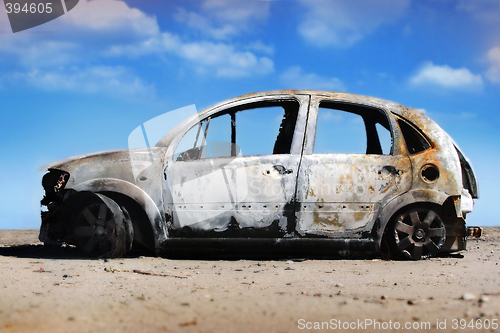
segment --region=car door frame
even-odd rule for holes
[[[201,112],[196,116],[185,122],[183,129],[178,132],[169,145],[164,162],[163,202],[167,218],[167,225],[170,237],[282,237],[295,231],[295,209],[294,203],[297,187],[297,180],[306,129],[310,98],[309,94],[280,93],[271,95],[254,96],[230,101]],[[290,154],[243,156],[230,157],[232,160],[223,167],[225,180],[231,180],[228,191],[230,195],[238,192],[238,187],[242,184],[237,180],[233,181],[237,174],[236,170],[249,166],[253,168],[265,168],[262,170],[263,177],[280,177],[287,180],[283,181],[287,202],[274,203],[268,207],[265,202],[256,203],[246,202],[230,202],[221,205],[221,202],[216,203],[208,210],[217,211],[217,218],[222,218],[225,222],[215,222],[215,217],[208,217],[207,221],[200,232],[186,232],[186,218],[180,218],[180,209],[190,209],[185,205],[176,201],[174,191],[175,183],[168,183],[173,177],[172,171],[175,164],[174,157],[176,149],[184,135],[195,126],[209,117],[222,115],[229,110],[234,108],[261,102],[283,100],[296,100],[299,104],[299,109],[290,150]],[[268,234],[262,233],[253,233],[229,232],[239,229],[234,224],[228,221],[238,222],[237,218],[251,219],[245,222],[246,227],[255,224],[251,217],[255,213],[251,209],[261,210],[268,210],[268,215],[271,214],[277,222],[272,227],[277,227],[281,231],[276,233],[271,230]],[[204,159],[205,163],[215,164],[228,157]],[[265,160],[277,166],[272,169],[269,165],[260,166],[259,160]],[[272,229],[265,223],[260,228]],[[258,174],[258,170],[252,170],[252,174]],[[284,168],[278,168],[285,163]],[[286,159],[290,162],[287,166]],[[262,216],[258,219],[263,220]]]
[[[371,233],[379,213],[387,203],[410,189],[412,181],[412,172],[411,161],[400,144],[404,141],[392,113],[382,101],[377,99],[355,100],[341,93],[325,95],[320,94],[311,96],[304,146],[297,184],[297,201],[300,206],[297,213],[296,232],[302,236],[340,238],[362,238]],[[320,154],[324,155],[331,155],[337,158],[342,157],[348,160],[353,158],[358,160],[362,156],[374,157],[373,161],[380,160],[380,156],[388,156],[387,160],[398,161],[395,169],[385,170],[381,168],[380,170],[372,169],[382,176],[387,176],[393,173],[395,177],[399,177],[398,183],[406,186],[400,191],[371,204],[349,203],[341,204],[323,203],[319,197],[317,202],[311,203],[307,175],[308,167],[315,158],[313,153],[316,133],[316,126],[319,108],[321,102],[345,103],[358,105],[362,107],[377,109],[385,114],[388,120],[392,137],[392,155],[344,154]],[[331,230],[311,230],[312,220],[319,220],[326,219],[330,223],[341,225],[343,221],[336,220],[331,211],[340,211],[344,210],[357,212],[359,216],[364,216],[366,223],[356,223],[356,218],[353,219],[352,227],[331,228]]]

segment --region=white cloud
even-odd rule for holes
[[[96,1],[80,0],[76,7],[65,15],[47,23],[25,31],[14,34],[10,33],[0,34],[0,59],[7,57],[14,57],[15,61],[27,67],[38,67],[58,65],[73,64],[79,61],[88,61],[97,56],[112,43],[128,44],[135,43],[146,38],[159,34],[159,28],[155,17],[149,16],[137,9],[131,8],[122,1],[110,0],[102,0]],[[2,29],[9,22],[5,11],[0,10],[0,22],[3,22]]]
[[[186,24],[190,27],[200,31],[206,35],[218,39],[225,39],[231,36],[237,35],[239,33],[239,29],[235,25],[227,24],[220,24],[216,26],[205,16],[201,14],[193,12],[189,12],[183,9],[180,9],[176,16],[177,20]]]
[[[80,0],[75,8],[64,15],[54,20],[24,32],[15,34],[16,37],[30,35],[33,31],[44,32],[50,32],[50,38],[70,38],[81,37],[81,35],[76,36],[75,33],[82,32],[89,35],[92,31],[102,36],[115,32],[128,37],[135,36],[153,35],[159,33],[159,28],[155,17],[149,16],[137,9],[129,7],[125,2],[118,0]],[[6,11],[2,9],[0,12],[0,31],[12,31],[10,27]],[[37,38],[45,37],[37,34]]]
[[[82,56],[80,47],[75,43],[68,41],[44,39],[35,40],[32,35],[26,35],[18,38],[14,35],[8,35],[3,40],[3,44],[0,50],[0,57],[1,61],[15,63],[25,67],[49,67],[60,66],[65,64],[74,62]]]
[[[357,42],[375,30],[380,26],[385,23],[394,21],[401,17],[409,5],[410,0],[380,0],[376,1],[368,0],[299,0],[306,8],[305,16],[298,28],[300,35],[310,42],[319,46],[331,45],[339,47],[347,47]]]
[[[111,32],[118,32],[123,35],[128,35],[133,34],[143,36],[149,36],[159,33],[159,28],[155,17],[149,16],[137,9],[129,7],[125,2],[116,0],[80,0],[76,8],[61,17],[59,22],[66,25],[85,29],[88,34],[89,29],[99,33],[107,34]]]
[[[258,57],[250,52],[246,52],[236,51],[233,46],[220,43],[215,43],[203,41],[195,43],[187,43],[180,45],[177,49],[180,56],[191,61],[198,66],[212,68],[215,70],[216,76],[225,77],[239,77],[250,76],[253,74],[267,74],[273,72],[273,61],[266,57]]]
[[[153,97],[155,93],[154,87],[146,84],[139,78],[131,73],[126,69],[122,67],[96,66],[83,68],[60,68],[56,70],[47,70],[33,69],[27,72],[17,72],[4,75],[1,81],[13,84],[28,84],[43,91],[64,91],[84,93],[101,93],[122,98],[145,96]]]
[[[458,0],[457,6],[456,8],[461,11],[469,13],[475,20],[481,23],[491,24],[500,22],[500,4],[498,0]]]
[[[202,5],[202,6],[206,11],[211,13],[216,17],[222,20],[235,22],[246,21],[257,18],[266,18],[268,15],[269,5],[269,1],[258,1],[236,0],[205,0]]]
[[[135,8],[131,8],[124,1],[110,0],[81,0],[75,9],[55,20],[34,29],[44,29],[54,32],[45,34],[21,33],[0,35],[0,60],[8,60],[29,70],[45,68],[45,72],[50,72],[52,68],[78,66],[82,68],[101,61],[105,57],[117,57],[112,61],[117,61],[116,58],[133,56],[138,57],[154,54],[168,57],[176,57],[199,73],[205,73],[220,77],[241,77],[266,74],[273,72],[273,61],[266,56],[259,56],[258,53],[271,54],[273,49],[260,42],[241,46],[224,43],[217,43],[205,40],[194,41],[168,32],[161,32],[155,17],[146,14]],[[260,5],[253,2],[241,2],[206,0],[202,5],[203,10],[210,12],[213,17],[224,21],[245,22],[254,18],[264,17],[268,11],[262,11]],[[234,16],[229,14],[234,8]],[[48,77],[39,77],[42,81]]]
[[[435,65],[431,62],[427,62],[422,66],[414,76],[410,78],[410,84],[417,86],[424,86],[429,85],[452,89],[465,89],[463,88],[474,89],[481,88],[483,84],[482,76],[472,74],[469,69],[465,68],[454,69],[446,65],[441,66]]]
[[[226,43],[206,41],[187,42],[183,40],[177,35],[167,32],[163,32],[160,36],[146,40],[141,43],[136,45],[120,46],[116,46],[110,49],[109,55],[119,56],[122,55],[139,55],[155,53],[166,54],[173,54],[186,61],[199,73],[231,78],[268,74],[274,71],[274,63],[269,57],[260,57],[249,51],[237,50],[235,46]]]
[[[180,9],[176,16],[177,20],[186,23],[189,27],[197,30],[208,36],[218,39],[226,39],[239,34],[250,29],[250,23],[254,21],[264,20],[269,16],[269,1],[226,0],[204,0],[200,5],[197,12]]]
[[[264,44],[264,43],[260,41],[255,41],[257,42],[253,42],[248,45],[248,49],[263,53],[269,55],[273,55],[274,53],[274,49],[272,46]]]
[[[500,83],[500,47],[496,46],[489,50],[487,54],[487,59],[489,63],[490,66],[486,74],[487,78],[493,82],[496,83]]]
[[[336,78],[329,78],[325,77],[312,73],[306,73],[298,66],[294,66],[287,69],[280,77],[281,83],[287,87],[284,88],[293,89],[322,90],[333,91],[347,91],[342,81]]]

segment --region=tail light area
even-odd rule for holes
[[[467,158],[463,154],[457,146],[455,146],[456,150],[458,154],[461,166],[462,174],[462,178],[463,188],[467,190],[473,199],[478,199],[479,197],[477,181],[473,170]]]

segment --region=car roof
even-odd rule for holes
[[[239,96],[229,99],[223,101],[201,111],[200,110],[200,115],[211,109],[240,100],[248,99],[257,97],[287,95],[302,95],[321,96],[347,102],[364,104],[384,108],[396,114],[406,118],[411,114],[419,116],[423,115],[424,111],[420,109],[410,108],[394,102],[385,99],[369,96],[340,92],[313,90],[274,90],[270,91],[265,91],[252,93]]]
[[[167,144],[180,129],[194,118],[202,117],[213,109],[223,107],[223,106],[247,99],[251,99],[259,97],[291,95],[299,95],[322,96],[326,98],[330,98],[340,102],[353,103],[357,103],[378,108],[384,109],[413,122],[419,127],[429,124],[434,122],[424,114],[425,110],[410,108],[394,102],[380,98],[349,93],[317,90],[272,90],[252,93],[239,96],[225,100],[202,110],[197,114],[183,121],[175,127],[163,138],[155,146],[163,146]]]

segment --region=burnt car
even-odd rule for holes
[[[421,111],[377,98],[334,92],[293,90],[253,93],[228,100],[193,115],[168,132],[154,147],[97,153],[76,157],[48,165],[42,182],[44,191],[40,240],[48,244],[73,244],[90,256],[120,257],[134,246],[147,248],[158,253],[172,246],[188,247],[201,244],[245,246],[258,243],[273,244],[279,247],[321,248],[333,254],[378,254],[392,258],[405,257],[416,260],[465,249],[468,230],[464,217],[473,210],[473,199],[478,198],[478,186],[471,164],[449,135]]]

